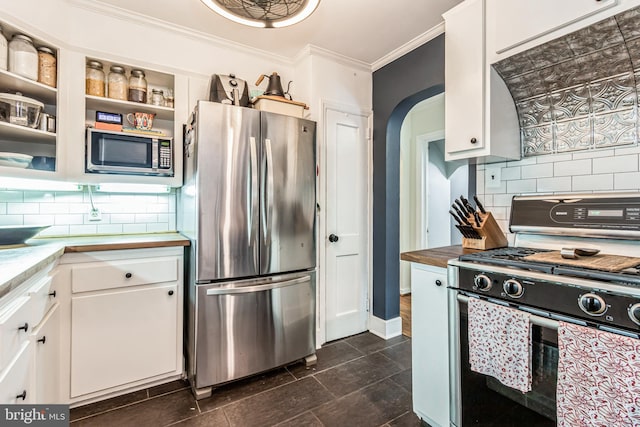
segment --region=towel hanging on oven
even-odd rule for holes
[[[558,347],[559,351],[557,397],[557,423],[558,427],[585,426],[605,426],[627,427],[640,425],[640,340],[578,325],[560,322],[558,330]]]
[[[531,390],[531,336],[530,317],[528,313],[480,300],[476,298],[470,298],[468,305],[468,322],[469,362],[473,371],[493,377],[505,385],[525,393]]]

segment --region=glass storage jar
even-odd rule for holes
[[[93,60],[89,60],[87,63],[86,76],[86,94],[88,95],[104,97],[105,95],[105,75],[103,70],[103,66],[101,62]]]
[[[174,100],[173,91],[170,89],[169,88],[166,92],[165,99],[165,106],[170,108],[174,108]]]
[[[147,82],[145,76],[144,71],[138,69],[134,69],[131,71],[131,75],[129,79],[128,100],[134,102],[147,103]]]
[[[123,67],[115,65],[110,67],[110,72],[108,78],[108,97],[114,99],[122,100],[127,101],[128,92],[128,86],[127,79],[125,75],[125,71]]]
[[[5,70],[7,70],[8,60],[8,42],[2,31],[2,29],[0,26],[0,69]]]
[[[56,58],[52,49],[43,46],[38,48],[38,82],[39,82],[52,87],[56,87],[57,74],[56,67]]]
[[[9,71],[16,74],[35,81],[38,79],[38,54],[36,49],[33,44],[32,40],[28,36],[21,34],[15,34],[9,44]]]
[[[152,89],[151,104],[153,105],[160,106],[164,106],[165,104],[165,100],[164,95],[162,90],[158,89]]]

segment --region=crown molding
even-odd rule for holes
[[[109,16],[117,19],[155,28],[161,27],[174,33],[178,33],[184,36],[210,43],[222,48],[230,48],[236,51],[240,51],[252,56],[259,56],[267,60],[281,62],[286,65],[290,66],[294,63],[290,58],[270,52],[239,43],[186,27],[170,23],[166,21],[114,6],[102,3],[98,0],[66,0],[72,5],[79,8],[105,16]]]
[[[374,72],[419,47],[431,40],[444,33],[445,29],[444,21],[434,27],[411,40],[405,44],[385,55],[371,64],[371,71]]]
[[[357,60],[321,47],[308,44],[294,57],[294,63],[297,63],[312,55],[320,56],[349,67],[358,69],[368,73],[372,72],[371,65],[363,61]]]

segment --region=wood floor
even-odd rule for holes
[[[411,294],[400,295],[400,314],[402,321],[402,334],[408,337],[411,337]]]

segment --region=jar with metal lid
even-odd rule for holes
[[[147,103],[147,82],[145,76],[144,71],[138,69],[134,69],[131,71],[131,75],[129,79],[128,100],[134,102]]]
[[[38,48],[38,82],[39,82],[52,87],[56,87],[57,76],[56,63],[56,58],[52,49],[43,46]]]
[[[152,89],[151,102],[152,105],[160,106],[164,106],[165,104],[165,100],[163,91],[159,89]]]
[[[2,29],[0,26],[0,69],[5,70],[7,70],[8,60],[8,42],[2,31]]]
[[[110,67],[110,72],[108,78],[108,97],[113,99],[124,100],[126,101],[128,98],[128,84],[124,68],[121,66],[114,65]]]
[[[166,92],[165,97],[165,106],[170,108],[174,108],[174,100],[173,91],[170,89],[169,88]]]
[[[9,67],[9,71],[16,74],[35,81],[38,79],[38,54],[36,49],[33,44],[32,40],[28,36],[20,34],[15,34],[9,44],[9,59],[8,63]]]
[[[86,94],[88,95],[104,97],[105,95],[105,75],[103,69],[103,65],[100,61],[90,60],[87,62],[86,75]]]

